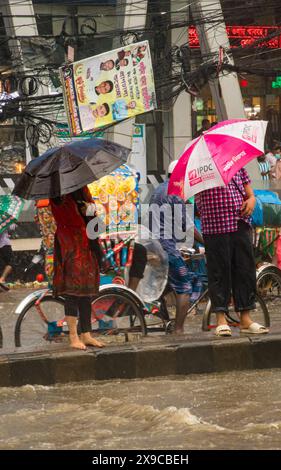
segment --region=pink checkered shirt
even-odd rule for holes
[[[241,216],[241,207],[244,200],[242,194],[246,196],[244,185],[251,183],[248,173],[243,167],[241,170],[237,172],[228,185],[223,187],[218,187],[204,191],[196,195],[196,204],[200,214],[202,233],[206,235],[228,233],[237,231],[238,227],[238,221],[243,220],[251,226],[251,218],[249,217]],[[242,193],[238,190],[233,181],[234,180]]]

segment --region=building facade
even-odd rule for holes
[[[27,0],[23,3],[12,0],[6,0],[5,7],[0,5],[0,34],[3,45],[0,49],[1,64],[0,69],[0,141],[1,145],[0,166],[0,186],[11,185],[28,160],[44,150],[45,144],[43,139],[36,140],[36,129],[20,117],[20,111],[11,116],[5,114],[5,102],[19,89],[17,79],[26,75],[41,76],[41,82],[36,96],[56,93],[56,73],[52,74],[51,80],[44,80],[44,71],[50,64],[54,72],[66,60],[67,44],[74,48],[75,60],[105,52],[113,47],[117,37],[123,31],[118,31],[121,5],[124,9],[124,0],[84,0],[77,2],[66,0]],[[160,88],[158,92],[159,110],[136,117],[136,123],[144,123],[146,127],[148,173],[155,175],[163,175],[170,161],[178,157],[187,143],[201,126],[202,118],[208,118],[212,123],[218,120],[210,87],[207,83],[196,97],[183,91],[176,100],[167,103]],[[145,22],[140,24],[141,38],[149,40],[154,58],[156,82],[170,73],[169,55],[173,48],[189,43],[191,67],[194,71],[202,62],[197,33],[194,27],[187,28],[187,24],[192,22],[192,13],[183,0],[154,0],[147,2],[147,14]],[[249,48],[252,42],[278,30],[278,12],[271,8],[263,10],[249,6],[246,16],[243,2],[236,2],[238,8],[241,4],[241,14],[232,15],[229,10],[229,2],[222,2],[222,6],[232,53],[235,61],[245,66],[269,68],[274,66],[280,54],[280,36],[276,36],[265,43]],[[270,77],[241,73],[239,78],[244,104],[244,109],[247,117],[267,119],[270,123],[270,144],[281,139],[280,109],[281,110],[281,77]],[[27,20],[26,6],[28,3],[34,22]],[[31,79],[23,84],[32,90],[34,84]],[[14,33],[20,38],[17,44],[11,38]],[[18,47],[21,61],[14,54]],[[177,24],[173,29],[166,26],[172,23]],[[140,8],[137,4],[135,12]],[[95,36],[95,30],[100,34]]]

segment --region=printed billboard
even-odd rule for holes
[[[107,125],[156,109],[156,98],[150,50],[148,41],[142,41],[67,65],[61,68],[60,72],[63,89],[66,112],[70,129],[73,135],[78,135],[84,132],[94,131]]]

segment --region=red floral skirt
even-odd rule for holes
[[[88,239],[86,234],[86,230],[81,230],[81,227],[69,227],[64,226],[57,230],[55,238],[54,257],[54,268],[53,289],[55,295],[91,296],[97,293],[99,289],[99,267],[95,255],[91,252]]]

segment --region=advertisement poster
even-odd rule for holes
[[[99,55],[66,65],[60,69],[60,73],[63,89],[66,112],[71,132],[74,136],[89,131],[93,131],[108,125],[152,110],[156,108],[156,98],[150,50],[148,41],[142,41],[107,52]]]
[[[134,129],[132,145],[132,149],[131,153],[129,157],[129,164],[135,171],[139,173],[140,177],[139,184],[146,184],[147,180],[147,172],[146,149],[146,141],[145,124],[134,124]]]

